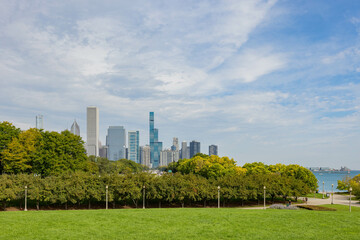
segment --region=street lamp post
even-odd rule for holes
[[[143,209],[145,209],[145,185],[143,185]]]
[[[106,211],[108,208],[108,185],[106,185]]]
[[[334,191],[333,190],[334,184],[332,184],[332,197],[331,204],[335,204],[333,203],[333,199]]]
[[[324,199],[324,192],[325,194],[324,185],[324,180],[323,182],[323,194],[322,199]]]
[[[266,186],[263,187],[264,191],[264,211],[266,208]]]
[[[220,186],[218,186],[218,208],[220,208]]]
[[[25,206],[24,211],[27,211],[27,186],[25,186]]]
[[[351,195],[352,191],[352,187],[349,188],[350,193],[349,204],[349,210],[351,213],[351,201],[352,193]]]

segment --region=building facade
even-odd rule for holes
[[[148,145],[144,146],[141,146],[140,149],[140,156],[141,164],[146,166],[150,168],[152,168],[152,166],[150,160],[150,146]]]
[[[80,128],[75,119],[71,127],[71,133],[73,133],[75,135],[80,136]]]
[[[171,146],[171,150],[174,151],[179,151],[180,150],[179,147],[178,139],[179,138],[175,137],[173,139],[173,145]]]
[[[183,141],[181,145],[182,146],[181,151],[181,159],[189,159],[190,157],[190,153],[188,145],[187,147],[187,142],[185,141]]]
[[[216,145],[210,145],[209,148],[209,156],[214,155],[216,155],[217,157],[218,153],[218,146]]]
[[[36,128],[40,130],[40,129],[44,129],[43,124],[43,115],[37,115],[36,118]]]
[[[111,126],[108,128],[108,132],[106,138],[107,154],[107,158],[110,160],[116,161],[117,160],[126,158],[126,139],[125,128],[122,126]]]
[[[140,164],[140,157],[139,138],[139,131],[129,131],[128,134],[128,159]]]
[[[93,155],[98,157],[99,155],[99,144],[98,146],[99,138],[99,111],[97,107],[91,106],[92,107],[87,107],[87,154],[88,156]]]
[[[173,162],[177,162],[179,159],[179,151],[172,151],[171,149],[167,149],[163,151],[161,151],[160,158],[160,166],[166,166]]]
[[[160,162],[160,153],[162,150],[162,142],[159,142],[158,139],[158,128],[157,130],[154,126],[154,112],[150,112],[149,115],[149,136],[150,152],[150,160],[153,168],[155,168],[159,166]]]
[[[200,153],[201,149],[200,148],[200,142],[198,142],[194,140],[190,142],[190,158],[191,158],[198,153]]]

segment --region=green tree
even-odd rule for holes
[[[18,190],[14,180],[14,176],[3,174],[4,175],[0,175],[0,200],[2,203],[3,209],[5,212],[6,208],[6,203],[8,202],[16,199],[16,194]]]
[[[3,156],[2,154],[5,149],[7,149],[8,145],[13,141],[13,139],[18,137],[21,131],[19,128],[17,128],[10,123],[5,121],[0,123],[0,173],[1,175],[3,171],[2,162]]]
[[[9,143],[7,148],[2,152],[3,158],[2,162],[3,166],[3,171],[7,173],[15,174],[20,173],[32,173],[33,163],[39,160],[39,151],[41,147],[41,134],[38,129],[31,128],[31,129],[24,131],[19,134],[18,138],[13,138],[13,140]]]

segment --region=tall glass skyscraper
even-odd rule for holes
[[[78,136],[80,136],[80,128],[75,119],[71,127],[71,131],[70,132]]]
[[[150,160],[152,164],[152,167],[155,168],[159,166],[160,160],[160,153],[162,150],[162,142],[159,142],[158,139],[158,129],[154,128],[154,112],[150,112],[149,117],[149,130],[150,154]]]
[[[209,148],[209,156],[214,155],[218,155],[218,146],[216,145],[210,145]]]
[[[129,131],[128,134],[128,159],[140,164],[140,158],[139,139],[139,131]]]
[[[191,142],[190,143],[190,158],[191,158],[198,153],[200,153],[200,142],[198,142],[194,140]]]
[[[40,130],[40,129],[44,129],[43,124],[43,115],[37,115],[36,118],[36,128]]]
[[[126,137],[125,130],[123,126],[110,126],[108,129],[108,133],[106,139],[106,146],[108,147],[107,152],[107,158],[110,160],[116,161],[117,160],[126,158]]]

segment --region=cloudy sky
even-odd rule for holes
[[[0,121],[9,121],[24,129],[35,126],[35,115],[43,114],[45,130],[60,131],[70,127],[75,118],[79,123],[82,137],[86,140],[86,106],[96,105],[100,110],[100,136],[104,144],[108,126],[123,125],[128,130],[140,130],[141,145],[148,143],[148,111],[155,111],[155,125],[159,130],[159,137],[165,147],[170,147],[173,136],[179,137],[179,141],[197,140],[201,142],[202,152],[207,153],[209,144],[218,144],[220,155],[232,157],[241,165],[247,162],[261,161],[270,164],[279,163],[295,163],[305,166],[326,166],[338,168],[343,165],[360,170],[360,1],[348,0],[325,0],[321,1],[299,0],[169,1],[32,1],[0,0]]]

